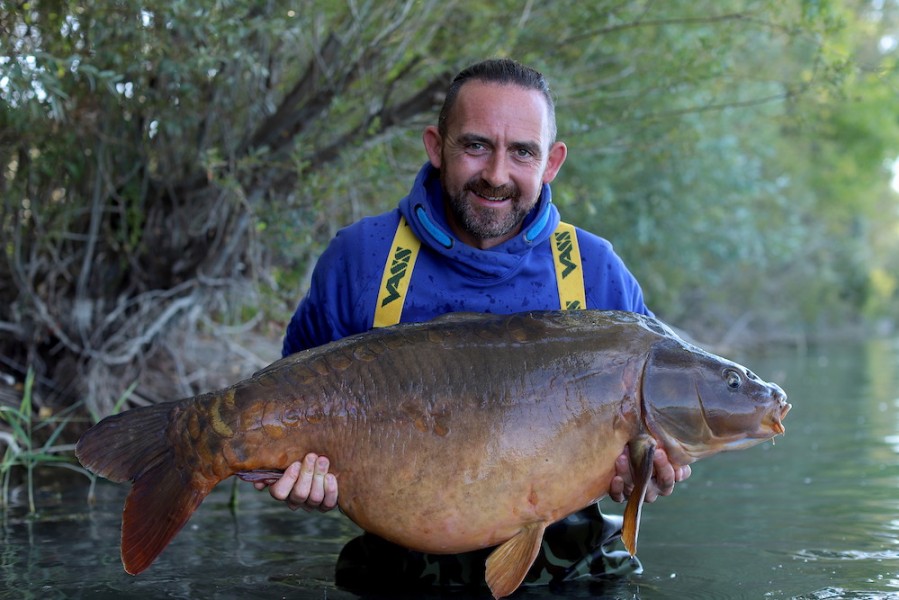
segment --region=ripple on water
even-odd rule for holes
[[[814,600],[836,598],[844,598],[853,600],[899,598],[899,549],[858,550],[852,549],[803,549],[793,554],[793,558],[809,565],[818,565],[822,567],[821,574],[834,581],[835,585],[827,586],[804,594],[791,596],[798,600]]]
[[[840,561],[895,560],[899,559],[899,550],[893,550],[887,549],[875,551],[845,550],[813,549],[802,549],[795,553],[794,558],[809,561],[827,560]]]
[[[798,596],[793,596],[794,600],[828,600],[832,599],[861,600],[882,600],[899,598],[899,592],[893,591],[855,591],[838,587],[827,587],[807,594]]]

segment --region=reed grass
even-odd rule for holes
[[[73,461],[74,444],[57,444],[59,437],[77,410],[77,406],[70,407],[54,415],[44,418],[36,418],[33,409],[34,373],[30,368],[26,375],[21,403],[18,408],[4,406],[0,406],[0,420],[8,425],[8,431],[0,431],[0,442],[6,446],[0,461],[0,507],[7,508],[10,504],[10,498],[12,475],[15,469],[24,469],[28,500],[29,516],[36,516],[34,471],[38,467],[50,467],[68,469],[82,474],[91,479],[91,495],[96,477]],[[37,440],[45,436],[46,440],[38,445]]]

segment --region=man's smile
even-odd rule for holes
[[[508,185],[497,187],[486,185],[482,182],[474,182],[467,185],[464,189],[483,201],[492,204],[497,204],[517,199],[518,195],[513,185]]]
[[[498,203],[506,201],[511,199],[510,197],[502,196],[487,196],[480,194],[475,193],[478,197],[492,203]]]

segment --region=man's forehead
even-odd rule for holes
[[[464,84],[459,90],[457,99],[448,116],[448,128],[466,131],[471,127],[504,128],[514,128],[522,134],[528,132],[535,136],[548,135],[549,123],[548,106],[546,100],[540,91],[512,84],[479,81],[475,80]]]

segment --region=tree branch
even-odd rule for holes
[[[740,21],[750,22],[774,29],[786,31],[787,27],[752,16],[748,13],[729,13],[718,15],[712,15],[704,17],[693,17],[647,20],[638,19],[630,22],[607,26],[572,35],[558,41],[560,45],[572,44],[590,38],[643,27],[661,27],[675,25],[690,25],[713,24],[725,22]]]
[[[321,82],[323,78],[323,66],[334,62],[344,45],[335,33],[331,33],[322,46],[321,50],[310,59],[303,76],[285,96],[275,113],[263,122],[245,145],[239,149],[239,154],[246,154],[257,148],[268,147],[273,151],[277,151],[292,140],[333,98],[336,92],[334,85],[323,86]]]

